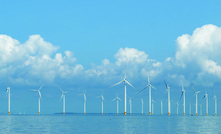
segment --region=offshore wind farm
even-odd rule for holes
[[[161,133],[165,134],[182,133],[221,133],[221,51],[221,25],[220,9],[221,1],[197,0],[173,1],[147,1],[143,0],[139,1],[123,0],[99,1],[49,0],[45,1],[41,0],[35,1],[22,0],[16,1],[1,1],[0,8],[0,133],[32,133],[73,134],[77,133],[108,134]]]

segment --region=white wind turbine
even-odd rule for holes
[[[117,103],[117,116],[119,112],[119,100],[122,100],[118,97],[118,93],[117,92],[117,97],[112,100],[113,101],[115,101],[116,99]]]
[[[6,93],[8,93],[8,114],[10,114],[10,88],[7,80],[7,86]]]
[[[128,114],[127,113],[127,96],[126,87],[126,83],[131,86],[131,87],[135,89],[126,79],[126,67],[125,65],[124,79],[121,81],[117,83],[110,87],[112,87],[118,85],[123,82],[124,82],[125,88],[125,104],[124,115]]]
[[[191,102],[190,104],[190,116],[191,114]]]
[[[203,98],[203,99],[206,98],[206,115],[208,115],[208,94],[206,92]]]
[[[38,114],[40,114],[40,100],[42,99],[40,90],[42,89],[43,85],[43,83],[40,88],[37,90],[33,89],[32,91],[37,91],[39,95],[38,102],[39,104],[38,107],[39,105],[38,110]]]
[[[65,94],[69,92],[69,91],[64,92],[61,88],[60,89],[62,93],[60,100],[63,99],[63,114],[65,114]]]
[[[86,113],[86,90],[84,94],[79,94],[83,96],[84,96],[84,116]]]
[[[214,97],[213,98],[215,102],[215,117],[217,114],[217,99],[215,93],[215,88],[214,91]]]
[[[142,104],[141,110],[142,116],[143,114],[143,99],[141,99],[141,106]]]
[[[167,84],[165,80],[166,89],[167,87],[168,97],[168,115],[172,114],[171,113],[171,111],[170,106],[171,108],[170,103],[170,88],[168,84]]]
[[[201,92],[199,91],[197,92],[193,89],[195,88],[192,88],[196,97],[196,115],[198,115],[198,103],[197,94]]]
[[[180,99],[182,98],[183,95],[183,115],[185,115],[185,91],[183,85],[183,81],[182,84],[182,93]]]
[[[132,98],[134,97],[128,97],[129,99],[130,111],[130,116],[132,113]]]
[[[161,115],[163,115],[163,103],[161,99]]]
[[[178,112],[179,104],[177,101],[176,105],[177,103],[177,116],[178,114],[179,110]]]
[[[102,105],[101,109],[102,114],[103,116],[103,103],[104,99],[103,94],[100,96],[97,97],[99,98],[100,97],[102,100],[101,107]]]
[[[153,99],[152,101],[152,116],[154,113],[154,105],[155,101]]]
[[[215,107],[215,117],[217,114],[217,98],[215,94],[215,89],[214,91],[214,95]]]
[[[148,71],[147,73],[148,83],[146,87],[139,92],[136,94],[138,94],[143,91],[148,87],[149,87],[149,115],[151,115],[151,100],[152,102],[151,95],[151,86],[153,89],[157,89],[155,87],[151,85],[149,78]]]

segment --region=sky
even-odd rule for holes
[[[109,1],[53,1],[49,0],[27,1],[23,0],[17,1],[10,0],[6,1],[1,1],[0,8],[0,107],[0,113],[7,113],[7,96],[5,90],[7,86],[7,79],[11,88],[11,112],[15,114],[19,113],[36,114],[38,109],[38,94],[30,89],[37,89],[43,84],[42,92],[41,113],[45,114],[49,114],[62,112],[61,92],[59,88],[71,92],[66,95],[66,112],[83,113],[83,96],[78,95],[87,92],[87,112],[92,113],[99,113],[101,110],[101,99],[96,97],[103,93],[105,99],[104,106],[104,113],[111,113],[116,112],[116,102],[112,102],[117,93],[122,100],[124,99],[124,85],[122,84],[111,88],[112,85],[122,80],[124,76],[125,63],[126,65],[127,79],[136,89],[127,86],[127,92],[129,97],[133,97],[133,112],[140,113],[141,109],[141,103],[140,98],[144,98],[144,112],[148,113],[148,91],[146,90],[136,96],[136,93],[143,89],[147,84],[147,72],[149,72],[151,83],[157,90],[152,90],[152,96],[156,103],[154,110],[156,114],[160,112],[160,101],[163,100],[165,114],[167,110],[167,92],[164,84],[164,80],[171,86],[171,110],[172,114],[176,113],[176,102],[179,102],[180,113],[182,110],[182,100],[180,100],[182,80],[186,91],[186,111],[188,112],[189,104],[192,103],[192,113],[194,113],[195,101],[195,97],[192,90],[192,87],[201,92],[198,96],[199,103],[203,105],[203,111],[205,114],[205,100],[202,99],[206,91],[209,95],[209,113],[211,116],[214,112],[214,89],[218,100],[218,111],[220,110],[219,105],[220,101],[221,63],[220,57],[221,37],[220,1],[211,0],[179,1],[164,1],[160,0],[152,1],[115,0]],[[124,101],[120,101],[120,112],[123,112]]]

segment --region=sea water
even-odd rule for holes
[[[193,133],[211,133],[215,134],[221,133],[221,116],[177,116],[173,115],[169,116],[165,115],[161,116],[153,115],[154,116],[144,115],[119,115],[107,114],[103,115],[97,114],[93,114],[81,115],[83,114],[69,115],[53,114],[51,115],[0,115],[0,133],[6,133],[10,134],[17,133],[44,133],[55,134],[59,133],[72,134],[82,133],[107,134],[121,134],[152,133],[162,134],[169,133],[169,134],[174,133],[186,134]]]

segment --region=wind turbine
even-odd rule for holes
[[[191,102],[190,104],[190,116],[191,114]]]
[[[63,99],[63,114],[65,114],[65,94],[69,92],[69,91],[64,92],[61,88],[60,89],[62,93],[60,100]]]
[[[215,94],[215,88],[214,90],[214,94],[215,106],[215,117],[217,114],[217,98]]]
[[[103,114],[103,103],[104,99],[103,94],[100,96],[97,97],[99,98],[100,97],[102,100],[102,104],[101,102],[102,107],[101,112],[102,110],[102,116]]]
[[[116,99],[117,103],[117,116],[119,112],[119,100],[122,100],[118,97],[118,93],[117,92],[117,97],[112,100],[113,101],[115,101]]]
[[[206,115],[208,115],[208,94],[206,92],[203,98],[204,100],[206,97]]]
[[[177,103],[177,116],[178,114],[179,103],[177,101],[176,105]]]
[[[141,106],[142,104],[141,112],[143,116],[143,99],[141,99]]]
[[[163,115],[163,104],[161,99],[161,115]]]
[[[152,101],[152,116],[154,113],[154,105],[155,101],[153,99]]]
[[[170,105],[170,88],[168,84],[167,85],[166,81],[164,81],[167,89],[168,95],[168,115],[172,114],[171,113],[170,110],[171,112]]]
[[[131,97],[128,97],[129,99],[130,111],[130,116],[132,113],[132,99],[133,97],[130,98]]]
[[[39,95],[39,100],[38,98],[39,105],[37,106],[39,106],[38,110],[38,114],[40,114],[40,100],[42,99],[40,90],[42,89],[43,85],[43,83],[40,88],[37,90],[33,89],[33,91],[37,91]]]
[[[8,114],[10,114],[10,88],[8,83],[8,79],[7,82],[7,86],[6,93],[8,93]]]
[[[183,85],[183,81],[182,84],[182,93],[180,99],[182,98],[183,95],[183,115],[185,115],[185,91]]]
[[[79,94],[83,96],[84,96],[84,116],[86,113],[86,90],[84,94]]]
[[[126,87],[126,83],[131,86],[131,87],[135,89],[126,79],[126,67],[125,65],[124,79],[121,81],[117,83],[110,87],[112,87],[118,85],[123,82],[124,82],[125,88],[125,104],[124,115],[128,114],[127,113],[127,96]]]
[[[151,115],[151,100],[152,102],[151,95],[151,86],[153,89],[157,89],[155,87],[151,85],[149,78],[148,71],[147,73],[148,83],[146,87],[139,92],[136,94],[138,94],[143,91],[148,87],[149,87],[149,115]]]
[[[198,103],[197,94],[201,92],[199,91],[197,92],[193,89],[195,88],[192,88],[195,94],[196,98],[196,115],[198,115]]]

